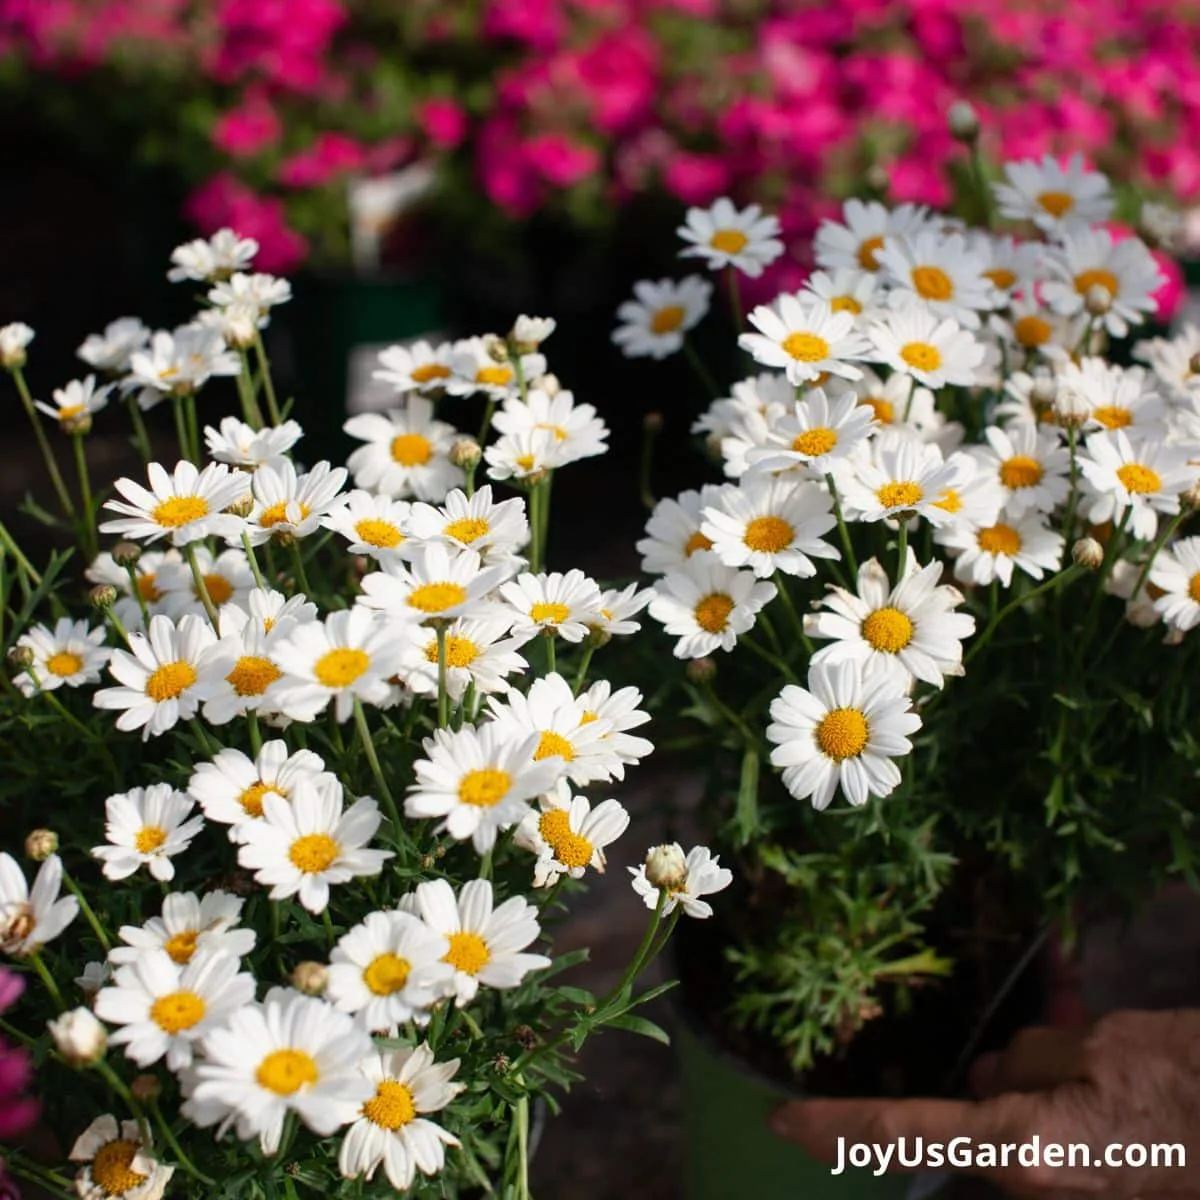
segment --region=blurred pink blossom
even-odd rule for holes
[[[417,119],[425,135],[434,146],[440,149],[449,150],[461,144],[467,134],[469,126],[468,116],[464,108],[452,99],[440,97],[429,99],[417,107]]]
[[[239,235],[257,240],[260,248],[255,260],[256,268],[273,273],[284,274],[294,269],[307,256],[308,244],[306,239],[287,225],[285,205],[280,198],[261,196],[228,172],[221,172],[191,194],[185,206],[185,214],[204,232],[210,234],[223,227],[233,228]]]
[[[282,129],[280,118],[263,96],[251,94],[239,108],[227,112],[218,119],[213,129],[213,142],[216,147],[235,158],[250,157],[278,142]]]

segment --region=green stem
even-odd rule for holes
[[[149,608],[141,589],[139,577],[134,566],[130,563],[125,569],[130,581],[132,595],[137,601],[141,614],[144,628],[148,629],[150,618]]]
[[[447,678],[446,645],[447,632],[445,622],[438,620],[435,631],[437,647],[438,685],[438,728],[445,728],[449,723],[449,698]]]
[[[813,646],[804,629],[803,622],[795,606],[794,602],[786,585],[786,581],[782,573],[777,571],[775,581],[778,594],[793,626],[797,636],[810,657],[813,652]]]
[[[907,563],[908,522],[902,514],[899,519],[899,525],[897,547],[897,573],[896,580],[897,586],[904,580]]]
[[[639,472],[639,493],[642,504],[647,510],[651,510],[657,505],[652,486],[653,462],[653,453],[658,434],[661,429],[661,420],[653,422],[644,421],[643,426]]]
[[[355,696],[354,703],[354,716],[359,739],[376,783],[378,787],[389,818],[398,836],[401,826],[398,812],[394,798],[385,778],[372,740],[364,708],[360,699]]]
[[[1008,615],[1035,597],[1053,588],[1064,586],[1082,573],[1082,568],[1073,565],[1064,571],[1057,573],[1024,595],[1011,601],[997,612],[984,631],[967,652],[962,662],[965,668],[987,644]]]
[[[5,1168],[12,1173],[65,1200],[72,1200],[77,1194],[73,1183],[48,1168],[42,1167],[17,1151],[6,1149],[4,1159]]]
[[[585,645],[573,684],[573,693],[577,696],[585,683],[592,658],[595,652],[595,646]]]
[[[683,351],[689,364],[705,388],[714,399],[720,397],[722,393],[720,388],[715,379],[693,346],[685,337],[683,344]]]
[[[908,422],[917,386],[917,380],[914,375],[910,380],[910,384],[909,391],[904,410],[902,420],[905,424]]]
[[[336,934],[329,911],[328,906],[321,912],[322,922],[326,932],[328,948],[332,948],[336,942]]]
[[[153,458],[152,447],[147,428],[135,393],[130,394],[127,399],[127,403],[134,432],[134,443],[144,464],[148,464]]]
[[[516,1116],[518,1151],[518,1167],[517,1200],[530,1200],[529,1179],[529,1105],[528,1095],[521,1097],[516,1106]]]
[[[991,229],[994,224],[994,211],[992,193],[986,177],[978,137],[972,143],[970,153],[971,172],[974,178],[978,192],[984,227]]]
[[[249,741],[253,755],[257,757],[262,747],[262,739],[256,712],[251,710],[246,713]]]
[[[124,1082],[104,1059],[100,1059],[93,1067],[105,1080],[113,1091],[118,1095],[131,1111],[138,1123],[142,1141],[145,1146],[152,1144],[144,1112],[140,1104],[134,1098]]]
[[[243,531],[241,538],[244,551],[257,587],[262,590],[269,590],[260,569],[255,551],[247,532]]]
[[[485,446],[486,439],[490,431],[491,423],[496,407],[496,400],[494,396],[489,395],[486,401],[484,412],[477,440],[481,448]]]
[[[35,569],[21,550],[15,540],[1,521],[0,524],[0,546],[12,555],[18,566],[27,576],[35,588],[40,586],[42,582],[41,574]]]
[[[727,282],[730,304],[734,318],[736,331],[741,333],[745,325],[741,300],[740,285],[737,269],[731,265],[726,268]]]
[[[241,361],[241,370],[236,378],[244,421],[255,430],[261,429],[264,423],[261,411],[257,403],[253,381],[253,369],[245,347],[239,349]]]
[[[1077,427],[1072,424],[1068,429],[1068,443],[1070,458],[1069,483],[1069,497],[1062,531],[1064,535],[1064,550],[1061,563],[1064,567],[1071,555],[1074,539],[1074,527],[1078,496],[1077,433]]]
[[[1152,568],[1154,560],[1175,533],[1189,514],[1186,510],[1182,510],[1170,521],[1155,540],[1138,577],[1136,584],[1132,593],[1132,597],[1136,597],[1144,586]]]
[[[277,400],[272,377],[269,360],[260,330],[255,329],[255,347],[260,369],[268,413],[273,426],[277,426],[283,423]]]
[[[307,578],[298,539],[291,542],[291,550],[297,582],[303,592],[307,596],[312,596],[312,590]]]
[[[219,635],[219,617],[215,606],[208,591],[197,557],[194,543],[189,543],[183,549],[185,558],[189,565],[197,594],[214,629]]]
[[[180,458],[195,462],[194,457],[190,449],[186,416],[183,407],[182,396],[172,396],[171,402],[176,434],[179,445]]]
[[[23,374],[20,368],[13,368],[11,372],[23,405],[34,430],[35,436],[64,514],[70,519],[74,519],[75,511],[55,458]]]
[[[179,1165],[189,1174],[208,1187],[216,1187],[216,1181],[199,1171],[180,1145],[174,1133],[156,1101],[151,1101],[150,1106],[151,1114],[157,1127],[166,1143],[178,1161]]]
[[[64,1011],[66,1006],[60,991],[51,974],[42,959],[39,951],[33,951],[28,957],[59,1011]]]
[[[542,635],[545,645],[545,653],[546,657],[547,673],[556,673],[556,634],[549,630],[544,630]]]
[[[101,946],[106,953],[111,949],[111,943],[104,929],[82,891],[64,865],[62,869],[63,882],[71,893],[76,897],[82,913],[95,934]]]
[[[859,570],[848,527],[844,518],[836,485],[832,473],[826,473],[825,480],[832,499],[833,510],[837,523],[840,537],[850,572],[850,587],[855,586]]]
[[[97,534],[93,499],[87,462],[84,435],[75,433],[72,437],[83,510],[80,522],[80,532],[85,552],[90,560],[95,558],[98,551]]]
[[[184,398],[184,409],[189,432],[189,440],[194,463],[201,464],[201,450],[195,391],[188,393]]]
[[[759,658],[781,673],[784,677],[793,682],[797,681],[796,675],[783,659],[773,654],[764,647],[760,646],[751,638],[747,634],[743,634],[738,641],[739,646],[744,645]]]

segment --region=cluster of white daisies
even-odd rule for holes
[[[803,289],[752,311],[740,346],[770,371],[745,378],[695,423],[728,480],[659,502],[639,544],[645,571],[658,577],[648,612],[678,639],[675,654],[693,660],[742,643],[762,656],[799,637],[815,642],[807,686],[786,685],[771,709],[772,758],[791,793],[823,809],[839,789],[853,805],[892,792],[920,721],[910,696],[917,681],[935,688],[963,670],[963,641],[976,630],[958,589],[941,582],[943,562],[918,560],[907,539],[941,548],[961,585],[1010,588],[1019,572],[1038,582],[1075,563],[1096,570],[1105,559],[1102,545],[1076,536],[1109,523],[1137,544],[1105,567],[1104,587],[1128,598],[1131,621],[1166,621],[1173,639],[1200,621],[1200,537],[1171,540],[1200,483],[1200,330],[1140,343],[1135,352],[1144,366],[1121,367],[1102,356],[1108,338],[1124,336],[1155,310],[1154,292],[1164,281],[1149,247],[1136,237],[1118,238],[1101,224],[1114,208],[1108,181],[1081,160],[1009,163],[991,198],[1012,232],[981,231],[916,206],[847,201],[841,222],[826,221],[815,238],[816,269]],[[677,351],[707,310],[711,285],[694,278],[640,284],[614,337],[627,353],[663,356]],[[708,212],[694,210],[679,233],[710,267],[757,276],[781,251],[774,219],[721,201]],[[850,563],[848,524],[881,522],[896,536],[895,558]],[[823,563],[840,578],[804,612],[790,594]],[[965,416],[983,435],[970,445],[956,416]]]
[[[255,245],[227,231],[177,249],[171,278],[211,283],[210,305],[187,327],[153,334],[130,318],[85,341],[79,354],[113,381],[97,389],[93,376],[58,391],[51,412],[63,426],[101,411],[114,387],[139,407],[190,398],[213,377],[238,374],[244,413],[203,429],[209,462],[148,463],[146,483],[120,478],[101,531],[123,538],[86,570],[107,625],[64,617],[21,634],[16,682],[30,701],[61,688],[92,688],[95,707],[116,712],[116,729],[157,738],[190,721],[205,745],[234,723],[249,731],[253,756],[228,745],[195,765],[184,790],[162,782],[108,796],[103,842],[91,851],[111,882],[145,871],[165,889],[160,916],[118,931],[120,943],[75,982],[94,999],[52,1027],[59,1050],[83,1060],[87,1045],[118,1044],[140,1069],[162,1064],[180,1079],[185,1118],[276,1150],[289,1112],[322,1137],[347,1128],[338,1161],[345,1177],[372,1177],[380,1166],[395,1189],[442,1169],[450,1134],[429,1118],[458,1094],[457,1061],[437,1062],[427,1044],[381,1050],[371,1038],[427,1025],[435,1009],[472,1004],[480,988],[512,989],[551,960],[529,949],[542,934],[536,907],[523,896],[497,897],[489,878],[426,878],[389,910],[373,911],[343,934],[328,956],[257,1000],[258,984],[244,962],[262,932],[241,926],[243,900],[227,892],[166,891],[192,844],[222,826],[238,866],[275,901],[293,897],[312,914],[327,915],[333,890],[379,875],[395,851],[374,846],[384,822],[435,820],[432,833],[470,844],[488,862],[502,837],[528,855],[535,889],[605,867],[605,849],[626,831],[630,816],[615,798],[592,804],[583,789],[617,780],[653,748],[633,731],[647,721],[638,690],[585,679],[594,649],[636,631],[649,589],[605,590],[581,571],[547,572],[531,564],[547,514],[540,489],[558,467],[605,450],[605,424],[548,375],[540,347],[555,323],[522,316],[508,337],[385,350],[379,375],[397,387],[396,408],[348,420],[346,431],[363,443],[344,466],[298,466],[291,454],[303,431],[294,420],[261,425],[245,351],[259,342],[271,308],[291,296],[287,282],[248,272]],[[0,950],[27,958],[60,935],[81,911],[53,846],[41,846],[42,867],[31,888],[12,856],[0,854]],[[172,1175],[137,1124],[103,1115],[75,1143],[81,1195],[157,1200]],[[706,848],[666,847],[633,872],[633,887],[657,915],[710,915],[704,897],[731,881]],[[409,708],[424,698],[439,720],[418,754],[400,807],[391,800],[371,745],[368,710]],[[354,723],[384,800],[350,795],[323,759],[289,734],[324,715]],[[332,538],[338,579],[353,579],[340,608],[322,614],[308,592],[304,568]],[[488,398],[486,427],[477,442],[434,417],[435,401],[480,391]],[[12,325],[0,334],[9,367],[22,361],[33,331]],[[511,481],[529,494],[501,500],[473,478],[482,463],[493,481]],[[553,669],[557,642],[576,648],[573,680]],[[411,835],[393,827],[387,843],[400,848]],[[538,638],[534,668],[522,652]]]

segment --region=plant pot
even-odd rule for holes
[[[912,1178],[901,1175],[874,1176],[869,1169],[848,1168],[836,1176],[797,1146],[774,1135],[768,1124],[771,1113],[782,1103],[801,1094],[764,1077],[725,1051],[683,1012],[677,1024],[674,1041],[682,1070],[682,1101],[685,1142],[685,1194],[688,1200],[725,1200],[742,1195],[759,1200],[794,1200],[798,1197],[819,1197],[831,1200],[898,1200],[906,1194]]]

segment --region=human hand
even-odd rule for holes
[[[1148,1200],[1157,1195],[1200,1195],[1200,1009],[1164,1012],[1120,1012],[1100,1020],[1090,1031],[1027,1028],[1001,1053],[984,1056],[974,1064],[970,1083],[978,1100],[813,1100],[788,1102],[771,1117],[774,1130],[825,1162],[845,1163],[846,1148],[858,1142],[886,1147],[905,1139],[911,1156],[915,1139],[946,1146],[957,1138],[968,1138],[974,1154],[984,1145],[1024,1144],[1037,1136],[1041,1146],[1087,1144],[1087,1163],[1022,1166],[1013,1150],[1007,1165],[971,1165],[962,1169],[991,1179],[1017,1195],[1036,1197],[1092,1195],[1110,1200]],[[1146,1166],[1105,1163],[1107,1148],[1146,1147]],[[1155,1144],[1183,1147],[1184,1165],[1152,1165],[1149,1151]]]

